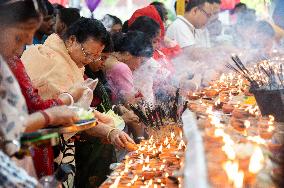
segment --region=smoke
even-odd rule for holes
[[[177,88],[181,89],[181,95],[186,96],[189,91],[195,91],[210,85],[210,82],[219,78],[223,73],[227,73],[230,71],[225,66],[227,63],[232,61],[230,57],[234,54],[239,55],[243,62],[247,64],[254,63],[261,60],[266,59],[273,55],[273,51],[276,49],[280,52],[279,47],[274,41],[275,34],[271,25],[267,22],[258,20],[253,10],[248,9],[246,10],[242,10],[236,13],[237,19],[235,25],[223,25],[218,21],[212,22],[207,25],[210,34],[211,44],[211,48],[193,47],[192,55],[186,50],[181,54],[170,62],[164,62],[165,60],[161,59],[158,61],[152,59],[142,65],[135,73],[135,84],[137,89],[141,90],[146,99],[153,103],[158,101],[155,100],[165,100],[175,92]],[[166,63],[172,63],[174,67],[174,73],[168,72],[161,66]]]

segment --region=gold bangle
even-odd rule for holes
[[[109,137],[110,137],[111,132],[115,131],[113,130],[118,130],[116,128],[112,128],[108,133],[107,136],[107,140],[110,144],[111,142],[111,141]]]

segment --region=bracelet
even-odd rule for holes
[[[45,120],[45,125],[49,125],[50,123],[50,117],[46,112],[41,110],[41,111],[38,112],[41,113],[43,116]]]
[[[73,106],[74,104],[74,98],[73,97],[70,93],[66,92],[61,93],[63,94],[59,94],[62,95],[66,94],[69,98],[71,102],[72,103],[68,106]]]
[[[110,138],[109,138],[111,133],[116,130],[118,130],[116,128],[112,128],[108,133],[107,136],[107,140],[110,144],[111,142]]]

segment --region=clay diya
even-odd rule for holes
[[[243,109],[241,109],[235,108],[232,113],[232,116],[235,118],[240,118],[238,119],[246,118],[246,119],[250,116],[248,112],[247,112]]]
[[[232,127],[238,131],[239,131],[241,132],[246,130],[246,127],[243,120],[235,118],[232,117],[230,123]]]
[[[197,100],[201,98],[201,96],[197,93],[193,92],[189,92],[187,96],[189,100]]]
[[[228,114],[232,113],[234,110],[235,109],[233,105],[228,104],[224,104],[222,107],[222,109],[223,113]]]
[[[204,89],[204,92],[206,96],[211,98],[215,97],[220,93],[215,89]]]

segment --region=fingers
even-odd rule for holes
[[[125,136],[128,142],[131,142],[129,143],[135,144],[135,142],[129,137],[130,136],[126,134]]]
[[[127,142],[126,134],[123,132],[122,131],[119,135],[119,137],[123,143],[123,147],[125,142],[126,144]]]
[[[115,139],[114,144],[115,142],[115,145],[121,149],[124,148],[124,144],[123,143],[120,139],[118,135]]]

